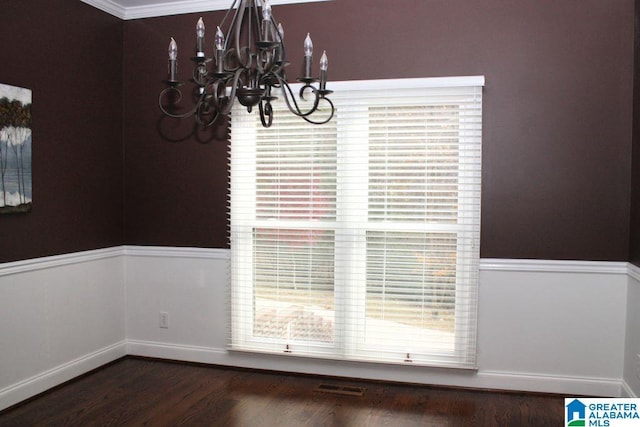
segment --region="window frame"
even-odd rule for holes
[[[350,245],[334,245],[334,259],[350,258],[358,260],[349,264],[348,271],[336,272],[334,277],[335,319],[335,335],[332,345],[306,341],[303,345],[314,350],[308,354],[295,354],[305,356],[390,363],[404,354],[404,350],[389,352],[367,348],[364,331],[366,287],[366,236],[369,231],[384,231],[403,230],[405,226],[356,220],[363,217],[368,218],[368,191],[356,191],[362,201],[355,203],[363,211],[359,214],[345,213],[343,207],[355,204],[342,202],[345,192],[336,191],[336,221],[298,221],[292,224],[279,220],[278,229],[293,225],[334,230],[336,240],[347,240],[355,243],[358,249],[347,254],[340,252]],[[456,326],[470,329],[454,332],[454,352],[406,355],[412,364],[417,365],[475,368],[475,343],[477,331],[477,293],[479,254],[480,205],[478,176],[481,170],[481,159],[465,159],[466,150],[459,150],[458,194],[458,200],[475,204],[458,210],[458,221],[454,224],[424,224],[420,227],[409,227],[410,231],[435,232],[449,231],[456,234],[456,253],[475,253],[473,261],[463,265],[460,256],[456,262],[456,306],[460,294],[471,295],[475,305],[468,310],[456,310]],[[253,320],[240,313],[237,305],[253,299],[252,286],[238,287],[233,284],[240,280],[251,284],[251,268],[239,269],[235,263],[253,266],[253,247],[251,237],[255,228],[274,226],[274,222],[267,220],[256,220],[256,201],[243,203],[241,210],[231,195],[232,236],[231,240],[232,262],[237,268],[232,268],[231,309],[232,314],[231,349],[273,353],[282,353],[274,349],[274,344],[283,345],[283,339],[253,337]],[[335,120],[337,124],[337,162],[349,162],[349,156],[368,154],[368,137],[359,141],[366,149],[346,149],[340,142],[345,136],[370,132],[367,120],[363,115],[362,121],[345,124],[341,100],[357,96],[362,99],[360,106],[356,103],[348,108],[364,111],[379,94],[379,90],[391,89],[400,91],[426,88],[479,87],[480,112],[482,108],[481,94],[484,83],[484,76],[336,82],[330,85],[334,93],[331,97],[337,105]],[[260,120],[254,118],[255,127],[248,126],[250,119],[242,118],[247,112],[237,108],[232,115],[232,123],[237,119],[242,126],[232,126],[231,156],[239,154],[255,158],[255,145],[247,147],[233,143],[237,136],[255,141]],[[360,173],[355,179],[349,169],[339,165],[336,174],[336,182],[353,184],[368,189],[368,173]],[[460,119],[459,144],[477,144],[480,137],[464,126],[466,120],[463,109]],[[255,161],[250,171],[243,171],[243,190],[256,195]],[[353,319],[354,311],[361,323],[355,327],[338,327],[347,318]],[[343,283],[354,275],[361,278],[359,287],[347,286]],[[349,316],[340,302],[348,300],[357,301]],[[237,171],[231,160],[231,185]],[[381,353],[391,353],[393,358],[379,357]],[[374,103],[383,105],[387,100],[380,99]],[[469,192],[478,194],[472,198],[466,197]],[[244,235],[245,239],[238,239],[238,235]],[[352,142],[358,138],[346,138]],[[277,112],[273,122],[278,120]],[[298,90],[292,85],[294,93]]]

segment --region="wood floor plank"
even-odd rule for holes
[[[244,426],[250,427],[291,426],[456,426],[542,427],[560,425],[563,421],[564,401],[562,396],[538,394],[494,392],[337,379],[281,374],[127,357],[52,390],[13,408],[0,412],[0,427],[27,426]],[[318,386],[325,383],[366,388],[363,396],[340,395],[315,391]]]

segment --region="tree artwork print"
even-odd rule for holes
[[[31,107],[32,103],[31,90],[4,84],[0,84],[0,214],[30,212],[32,203],[32,155]]]

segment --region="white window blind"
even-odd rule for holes
[[[284,102],[275,106],[274,126],[263,129],[257,116],[243,110],[233,111],[231,130],[231,175],[232,322],[231,349],[328,358],[464,368],[475,368],[477,287],[479,254],[481,166],[482,77],[454,78],[332,83],[335,118],[326,125],[313,126],[285,111]]]

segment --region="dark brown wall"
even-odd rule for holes
[[[523,0],[519,1],[417,0],[342,0],[274,7],[276,17],[284,23],[291,60],[291,78],[299,71],[303,36],[310,31],[317,50],[326,49],[330,60],[330,78],[337,80],[485,74],[482,257],[615,260],[640,259],[639,161],[634,162],[634,192],[630,204],[633,80],[634,0]],[[181,76],[187,80],[196,14],[123,22],[81,2],[62,2],[53,8],[45,0],[11,0],[3,2],[0,18],[0,82],[33,89],[34,205],[31,214],[0,217],[0,262],[124,244],[227,247],[227,127],[193,133],[190,124],[161,119],[156,100],[166,73],[166,50],[170,35],[175,37],[181,48]],[[209,32],[221,18],[223,12],[203,13]]]
[[[0,82],[31,89],[33,98],[32,121],[33,143],[33,204],[32,213],[0,216],[0,262],[107,247],[122,244],[122,128],[121,119],[123,22],[79,1],[52,2],[45,0],[6,0],[0,8]]]
[[[482,257],[605,260],[627,260],[629,250],[634,4],[633,0],[522,0],[518,1],[420,0],[343,0],[273,7],[276,17],[284,23],[291,64],[290,78],[300,69],[303,36],[310,31],[317,51],[328,50],[331,80],[343,80],[484,74],[486,81],[484,101]],[[200,14],[126,21],[125,52],[125,242],[129,244],[222,247],[227,246],[227,182],[225,128],[216,129],[217,135],[202,133],[190,138],[188,125],[161,119],[156,103],[166,72],[166,51],[170,35],[180,44],[181,77],[188,80],[196,20]],[[208,44],[222,13],[202,13],[208,26]]]
[[[126,150],[124,161],[125,169],[125,240],[126,244],[207,247],[226,247],[228,243],[227,222],[227,129],[222,126],[200,132],[193,130],[192,121],[164,120],[158,106],[158,96],[163,87],[161,80],[167,78],[167,49],[171,35],[178,38],[180,56],[179,69],[182,79],[190,79],[189,58],[193,54],[187,48],[190,35],[195,35],[196,19],[191,14],[171,17],[128,21],[125,26],[124,89],[125,96],[124,131]],[[210,23],[208,42],[212,44]]]

